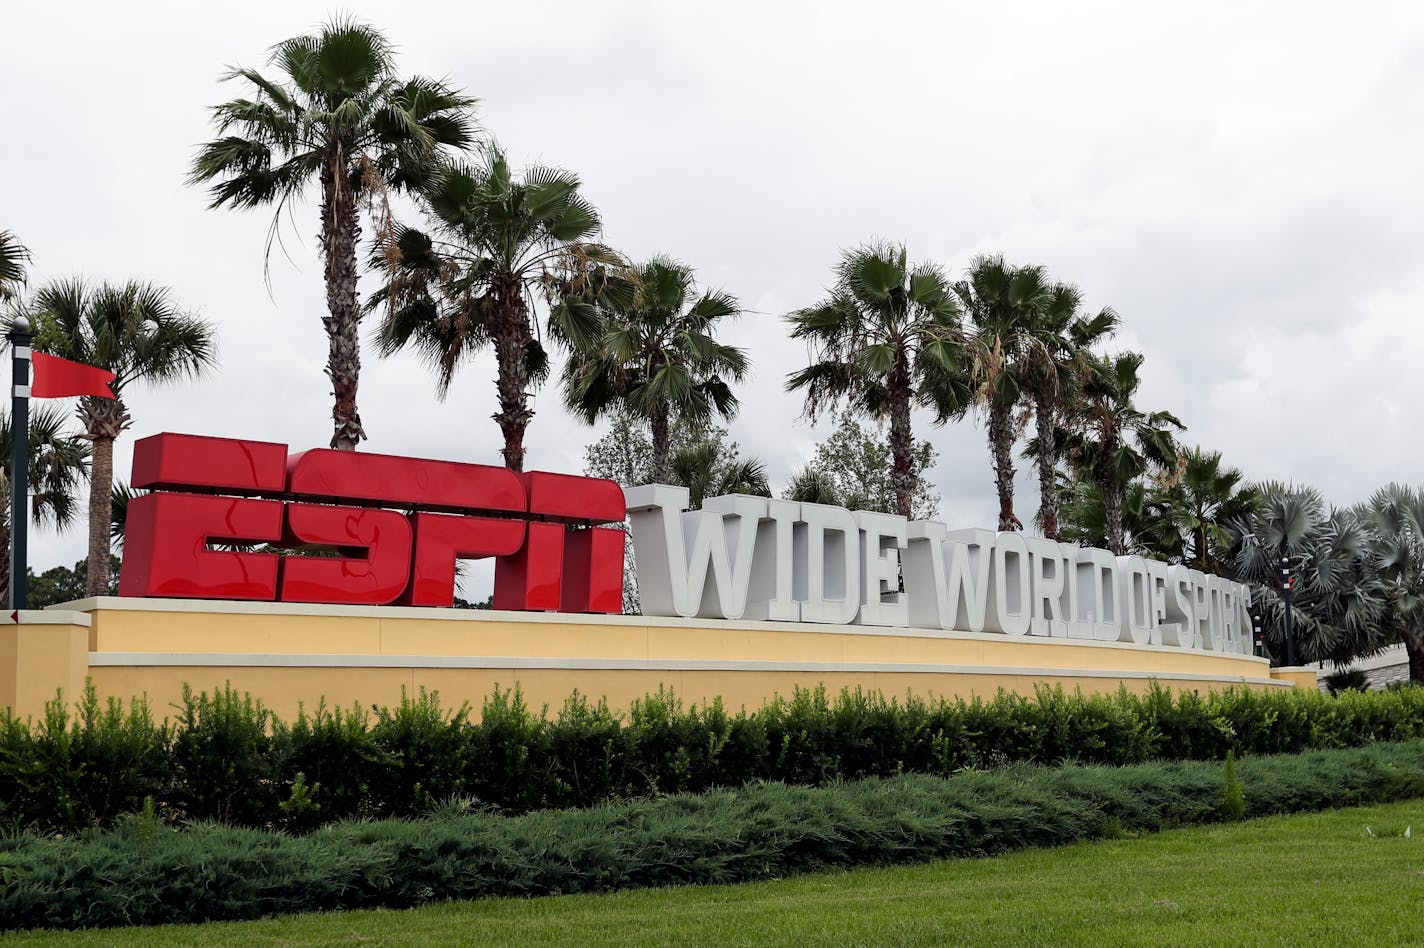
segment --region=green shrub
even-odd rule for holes
[[[0,827],[69,834],[90,826],[108,826],[152,797],[166,822],[209,820],[299,832],[345,818],[415,817],[453,803],[511,813],[743,785],[763,779],[808,786],[905,773],[945,775],[1024,762],[1127,764],[1176,759],[1210,760],[1424,739],[1424,687],[1330,696],[1296,688],[1259,692],[1239,688],[1203,695],[1154,688],[1140,696],[1125,692],[1087,696],[1042,686],[1034,694],[947,701],[848,690],[832,696],[823,687],[773,699],[760,709],[729,711],[719,702],[689,708],[666,689],[620,711],[575,693],[559,709],[529,708],[519,691],[495,691],[478,711],[444,708],[434,693],[421,691],[390,708],[327,708],[323,703],[286,724],[259,703],[226,687],[213,695],[185,693],[171,725],[156,721],[144,702],[101,704],[90,688],[72,711],[57,699],[37,721],[0,717]]]
[[[966,771],[950,778],[918,775],[868,779],[815,788],[758,782],[739,788],[513,816],[479,812],[413,820],[344,821],[302,836],[207,823],[180,829],[162,825],[151,813],[126,818],[111,829],[62,838],[23,835],[0,840],[0,928],[72,928],[250,918],[283,913],[379,906],[405,907],[437,900],[599,891],[640,886],[739,882],[820,869],[975,856],[1222,820],[1222,765],[1217,762],[1156,762],[1122,767],[1017,765],[996,771]],[[1249,817],[1424,796],[1424,742],[1244,759],[1236,766],[1253,793],[1242,805]]]
[[[1242,784],[1236,771],[1234,751],[1228,751],[1223,768],[1223,791],[1222,814],[1224,820],[1235,822],[1244,819],[1246,809]]]

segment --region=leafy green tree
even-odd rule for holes
[[[61,530],[72,524],[80,509],[79,494],[88,474],[90,448],[84,439],[66,433],[64,413],[54,405],[40,405],[32,411],[29,419],[27,480],[32,521],[38,525],[51,525]],[[8,598],[11,569],[11,488],[9,459],[13,448],[14,431],[8,411],[0,409],[0,457],[6,461],[0,468],[0,594]],[[40,608],[31,600],[27,604],[32,608]]]
[[[1223,465],[1220,452],[1206,452],[1199,446],[1181,454],[1178,476],[1170,486],[1159,490],[1156,504],[1161,517],[1182,533],[1185,543],[1184,560],[1195,568],[1207,572],[1220,574],[1236,540],[1230,529],[1231,524],[1252,517],[1261,502],[1261,497],[1253,486],[1244,483],[1241,469]]]
[[[78,279],[52,283],[39,290],[28,306],[36,332],[36,349],[110,371],[116,376],[110,387],[115,399],[86,396],[79,399],[79,415],[92,446],[89,510],[89,595],[104,595],[109,587],[108,573],[112,514],[113,442],[131,423],[124,395],[129,386],[141,383],[160,385],[198,377],[215,367],[214,326],[177,305],[168,289],[142,283],[89,285]]]
[[[531,390],[548,377],[549,357],[537,335],[537,292],[547,302],[546,334],[576,350],[590,350],[601,337],[602,326],[597,298],[611,282],[608,268],[623,263],[611,249],[593,240],[601,228],[597,211],[581,196],[579,178],[566,171],[535,166],[516,178],[502,152],[494,149],[484,167],[452,167],[439,173],[420,194],[429,219],[429,231],[397,226],[377,251],[388,267],[389,281],[373,297],[370,305],[387,307],[378,340],[383,355],[411,347],[436,370],[438,391],[443,398],[459,364],[473,357],[487,344],[493,347],[497,364],[498,422],[504,439],[503,457],[509,469],[524,469],[524,434],[534,413],[530,406]]]
[[[27,279],[27,265],[31,259],[29,251],[11,231],[0,231],[0,302],[7,302],[17,299]]]
[[[1386,624],[1403,643],[1408,657],[1410,681],[1424,684],[1424,490],[1392,482],[1378,491],[1356,511],[1366,532],[1368,554],[1378,574],[1387,606]]]
[[[1025,398],[1024,381],[1032,364],[1053,368],[1058,352],[1057,338],[1045,326],[1043,314],[1054,298],[1054,290],[1042,266],[1012,266],[1000,255],[979,256],[972,263],[967,277],[953,286],[970,323],[967,368],[974,401],[984,413],[999,505],[999,530],[1020,530],[1023,524],[1014,512],[1014,481],[1013,446],[1018,434],[1014,418]],[[1057,451],[1051,446],[1044,457],[1056,464]]]
[[[1251,516],[1230,527],[1237,540],[1229,572],[1233,579],[1251,584],[1253,609],[1262,617],[1266,638],[1278,664],[1285,653],[1285,612],[1280,579],[1280,556],[1289,556],[1298,576],[1291,612],[1299,660],[1306,662],[1330,661],[1340,665],[1376,653],[1394,641],[1386,622],[1387,593],[1370,552],[1370,535],[1355,512],[1327,507],[1318,490],[1268,481],[1256,486],[1262,502]]]
[[[1042,309],[1032,314],[1035,322],[1020,368],[1022,389],[1028,396],[1035,422],[1034,457],[1039,474],[1040,506],[1037,521],[1045,537],[1058,540],[1059,530],[1057,475],[1062,452],[1057,439],[1058,428],[1075,422],[1070,416],[1080,403],[1079,394],[1083,378],[1091,368],[1092,347],[1114,332],[1119,321],[1116,313],[1107,307],[1092,315],[1082,315],[1082,295],[1076,286],[1061,283],[1053,286]]]
[[[328,310],[322,321],[328,337],[327,372],[334,390],[332,447],[352,451],[365,435],[357,405],[360,357],[357,245],[361,234],[360,206],[388,208],[388,192],[423,185],[451,152],[469,147],[473,135],[472,100],[435,80],[417,76],[403,80],[396,75],[394,50],[384,36],[373,28],[348,19],[332,19],[314,34],[293,37],[275,46],[270,61],[281,73],[275,80],[247,67],[232,70],[223,79],[245,81],[250,95],[214,107],[213,122],[219,137],[201,147],[190,172],[191,183],[211,182],[212,207],[250,208],[269,205],[275,208],[267,245],[268,255],[283,212],[315,183],[320,189],[320,236]]]
[[[30,567],[27,580],[27,597],[30,608],[40,609],[61,603],[77,601],[86,597],[88,565],[87,559],[80,559],[72,569],[58,565],[38,574]],[[118,556],[111,556],[109,569],[110,583],[107,594],[116,596],[121,562]]]
[[[843,254],[830,296],[819,304],[788,314],[792,338],[807,341],[811,351],[811,364],[788,377],[787,391],[805,391],[805,413],[813,419],[819,411],[845,404],[855,414],[887,420],[897,513],[908,518],[913,514],[916,477],[911,412],[915,406],[931,410],[936,425],[963,414],[970,401],[965,380],[960,310],[942,270],[926,263],[910,268],[905,247],[875,242]]]
[[[1176,473],[1179,452],[1174,433],[1186,427],[1172,413],[1161,411],[1146,413],[1137,408],[1133,400],[1140,385],[1141,353],[1129,353],[1092,360],[1092,369],[1083,383],[1079,427],[1067,436],[1066,453],[1072,463],[1100,488],[1104,502],[1107,548],[1118,554],[1125,553],[1123,503],[1127,486],[1144,475],[1155,473],[1170,477]]]
[[[645,420],[651,432],[652,479],[665,483],[670,475],[672,422],[677,419],[703,425],[716,417],[731,419],[739,406],[730,384],[742,380],[748,365],[744,350],[718,342],[714,335],[720,321],[736,317],[740,311],[737,299],[725,293],[710,291],[698,295],[692,269],[667,257],[655,257],[635,270],[628,293],[605,294],[603,330],[590,350],[576,351],[565,368],[565,395],[568,408],[590,424],[615,408]]]
[[[897,484],[890,448],[882,433],[864,425],[849,411],[838,416],[838,427],[819,445],[811,462],[793,478],[783,495],[789,499],[832,504],[856,509],[893,513],[898,512]],[[931,519],[938,516],[939,495],[925,475],[938,458],[930,441],[920,440],[912,450],[911,471],[914,478],[911,503],[911,519]]]

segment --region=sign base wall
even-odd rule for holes
[[[281,717],[292,718],[300,707],[392,705],[421,688],[437,691],[447,708],[469,702],[475,712],[494,689],[521,688],[529,705],[558,708],[573,691],[620,709],[660,687],[670,688],[686,703],[704,704],[719,696],[730,710],[758,707],[774,694],[789,695],[795,687],[862,688],[894,696],[991,696],[1000,689],[1028,693],[1041,683],[1092,693],[1147,690],[1153,682],[1177,690],[1211,691],[1239,684],[1258,689],[1313,686],[1313,669],[1291,669],[1277,676],[1262,658],[1180,648],[919,629],[399,607],[366,607],[98,597],[21,615],[21,624],[0,625],[0,707],[9,706],[22,716],[38,714],[59,688],[72,697],[89,676],[101,698],[146,696],[156,716],[170,715],[185,686],[209,692],[226,684],[259,698]]]

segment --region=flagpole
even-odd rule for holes
[[[23,316],[16,316],[9,335],[12,346],[12,400],[11,421],[12,427],[11,486],[11,544],[9,601],[12,611],[26,608],[28,497],[28,412],[32,332],[30,322]]]

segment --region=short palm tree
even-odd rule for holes
[[[41,405],[30,413],[28,435],[28,484],[32,520],[39,525],[52,525],[61,530],[70,525],[78,514],[80,490],[89,473],[90,447],[82,438],[65,433],[64,412],[55,406]],[[0,533],[0,591],[8,591],[11,569],[11,530],[10,515],[11,487],[9,466],[7,462],[0,471]],[[13,445],[13,429],[8,412],[0,412],[0,456],[8,461]]]
[[[1173,414],[1163,411],[1144,413],[1136,407],[1133,400],[1141,381],[1139,372],[1144,356],[1131,352],[1092,360],[1092,369],[1083,382],[1081,413],[1076,430],[1067,436],[1067,457],[1102,491],[1108,548],[1117,554],[1124,554],[1123,503],[1126,486],[1150,472],[1175,477],[1179,453],[1174,433],[1186,427]]]
[[[1327,508],[1318,490],[1268,481],[1256,486],[1261,501],[1252,515],[1231,525],[1236,541],[1228,572],[1233,579],[1253,585],[1252,609],[1264,619],[1264,631],[1278,665],[1285,657],[1285,608],[1280,579],[1280,556],[1289,557],[1298,579],[1292,598],[1291,614],[1298,661],[1345,663],[1380,651],[1393,641],[1389,614],[1392,597],[1371,550],[1373,542],[1366,512]]]
[[[728,457],[719,443],[711,440],[704,440],[683,446],[673,454],[670,463],[670,480],[674,485],[686,487],[689,491],[689,505],[691,509],[699,509],[707,498],[732,494],[746,494],[756,496],[771,496],[770,488],[763,463],[758,459],[738,456]]]
[[[575,350],[589,350],[600,340],[599,288],[610,283],[610,269],[622,265],[621,257],[594,239],[600,228],[599,214],[581,195],[578,177],[562,170],[534,166],[520,177],[513,174],[503,153],[493,148],[484,167],[453,167],[440,172],[421,194],[429,219],[428,231],[399,226],[376,250],[388,269],[388,282],[372,296],[371,307],[386,307],[378,338],[383,355],[411,347],[435,368],[440,396],[447,392],[456,368],[488,344],[495,350],[499,412],[494,416],[503,434],[505,466],[523,471],[525,433],[533,414],[530,391],[548,376],[548,354],[539,337],[538,303],[547,302],[547,335]]]
[[[787,315],[793,338],[808,342],[811,364],[788,377],[787,391],[805,391],[805,410],[809,417],[845,402],[855,413],[888,421],[898,514],[911,517],[916,483],[911,412],[914,407],[929,408],[937,425],[964,413],[970,401],[965,380],[960,310],[942,270],[927,264],[910,267],[905,247],[875,242],[843,254],[829,299]]]
[[[8,302],[17,298],[27,279],[27,265],[30,260],[30,252],[11,231],[0,231],[0,302]]]
[[[1030,402],[1035,424],[1035,435],[1032,456],[1039,472],[1040,506],[1037,520],[1046,538],[1058,540],[1059,525],[1057,474],[1061,451],[1057,439],[1057,430],[1072,421],[1067,417],[1077,405],[1077,396],[1083,377],[1090,368],[1091,348],[1112,333],[1118,324],[1118,315],[1107,307],[1092,315],[1082,315],[1082,298],[1077,286],[1059,283],[1053,286],[1042,308],[1035,315],[1035,324],[1023,352],[1020,383]]]
[[[1057,356],[1057,337],[1045,327],[1043,314],[1055,294],[1042,266],[1010,266],[1001,255],[980,256],[971,263],[968,276],[954,287],[970,322],[969,379],[976,402],[984,413],[999,505],[999,530],[1019,530],[1023,526],[1014,509],[1013,445],[1018,436],[1015,416],[1025,398],[1024,381],[1031,364],[1052,365]],[[1056,460],[1055,452],[1050,451],[1044,456]]]
[[[327,372],[334,390],[332,448],[352,450],[365,435],[357,405],[360,357],[357,247],[362,203],[386,209],[388,192],[420,186],[452,151],[468,148],[473,138],[472,100],[440,82],[422,77],[398,78],[392,46],[379,31],[350,20],[331,20],[315,34],[293,37],[275,46],[270,61],[282,74],[275,81],[252,69],[237,68],[223,78],[246,80],[252,95],[216,106],[213,120],[220,137],[203,146],[192,166],[190,182],[211,182],[212,207],[276,207],[267,245],[269,253],[283,211],[315,182],[321,191],[320,233],[328,311],[322,320],[328,337]]]
[[[1124,553],[1140,555],[1168,562],[1180,562],[1182,557],[1182,539],[1174,523],[1165,516],[1160,503],[1160,493],[1140,478],[1126,485],[1122,498],[1122,549]],[[1103,548],[1108,547],[1108,521],[1102,488],[1093,480],[1059,472],[1058,487],[1060,495],[1061,525],[1059,537],[1062,541],[1088,547]]]
[[[200,376],[215,366],[214,326],[178,306],[167,289],[144,283],[88,285],[78,279],[53,283],[39,290],[29,304],[29,314],[36,331],[36,349],[111,371],[116,376],[110,387],[116,396],[113,400],[86,395],[79,400],[79,415],[92,446],[89,512],[88,594],[104,595],[109,587],[110,525],[112,516],[113,442],[131,423],[123,392],[135,383],[162,384]]]
[[[1376,492],[1357,512],[1368,538],[1366,547],[1380,579],[1388,609],[1387,623],[1403,642],[1408,658],[1410,682],[1424,685],[1424,490],[1404,485],[1392,483]]]
[[[1159,504],[1164,518],[1172,523],[1186,541],[1185,559],[1193,568],[1219,575],[1237,539],[1230,530],[1231,524],[1251,518],[1261,503],[1261,496],[1254,486],[1243,483],[1243,475],[1240,469],[1223,465],[1220,452],[1207,452],[1197,447],[1182,453],[1179,476],[1171,486],[1159,492]]]
[[[672,423],[679,419],[698,426],[716,418],[731,419],[739,406],[730,384],[744,378],[748,364],[744,350],[718,342],[714,335],[721,320],[736,317],[740,311],[738,301],[727,293],[708,291],[698,296],[692,268],[665,257],[655,257],[636,269],[626,292],[605,295],[603,331],[591,349],[575,353],[565,367],[565,395],[568,408],[591,424],[608,411],[620,409],[647,422],[651,433],[652,477],[658,483],[668,482]]]

